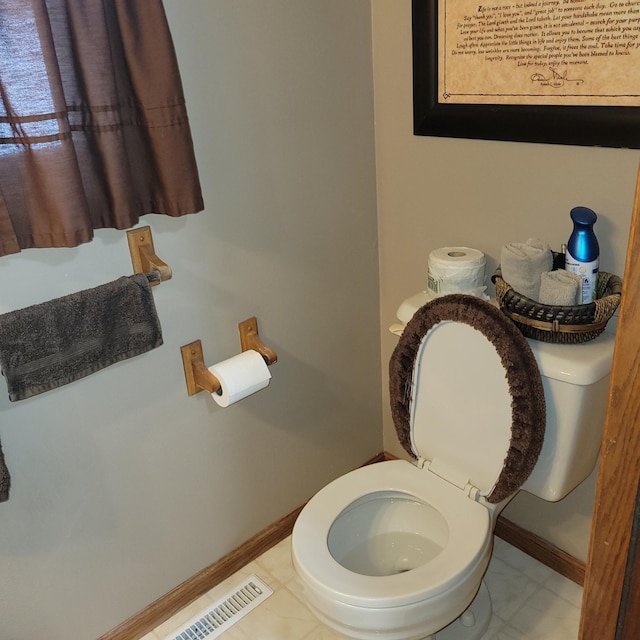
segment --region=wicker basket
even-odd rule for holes
[[[593,340],[604,331],[607,323],[619,305],[622,291],[622,281],[618,276],[602,271],[598,273],[596,301],[586,304],[571,306],[557,306],[545,305],[528,298],[517,292],[502,279],[500,265],[492,277],[496,290],[496,297],[502,311],[511,318],[525,336],[544,342],[567,344],[576,344]]]

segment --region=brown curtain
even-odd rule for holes
[[[156,213],[177,216],[202,210],[203,204],[180,77],[162,0],[0,0],[0,255],[19,252],[22,248],[72,246],[91,240],[95,228],[127,229],[136,224],[141,214]]]

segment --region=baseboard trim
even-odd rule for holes
[[[584,586],[586,564],[533,533],[520,527],[506,518],[499,516],[494,533],[505,541],[579,585]]]
[[[196,599],[232,575],[237,571],[291,534],[296,520],[304,505],[302,505],[254,536],[222,558],[185,581],[147,607],[101,637],[97,640],[138,640]],[[384,461],[386,457],[384,453],[380,453],[363,465]]]
[[[290,535],[296,520],[304,505],[302,505],[260,532],[219,560],[196,574],[118,626],[102,636],[97,640],[138,640],[186,606]],[[580,585],[584,584],[585,564],[529,531],[523,529],[505,518],[499,517],[495,532],[500,538]],[[398,459],[394,455],[383,452],[366,462],[363,466],[387,460]]]
[[[193,601],[232,575],[241,568],[290,535],[294,524],[302,508],[300,507],[263,530],[219,560],[193,576],[117,627],[102,636],[97,640],[138,640]]]

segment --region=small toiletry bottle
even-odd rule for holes
[[[576,207],[571,210],[570,215],[574,225],[573,231],[568,241],[566,254],[565,269],[581,276],[583,280],[582,289],[582,304],[588,304],[596,299],[596,289],[599,264],[599,245],[593,229],[597,216],[595,212],[586,207]]]

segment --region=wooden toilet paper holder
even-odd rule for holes
[[[188,395],[191,396],[203,391],[214,394],[221,386],[219,380],[210,372],[205,364],[201,341],[197,340],[181,347],[181,353]],[[257,318],[253,317],[239,323],[240,342],[242,352],[252,349],[260,353],[268,366],[277,362],[277,354],[263,343],[258,334]]]

